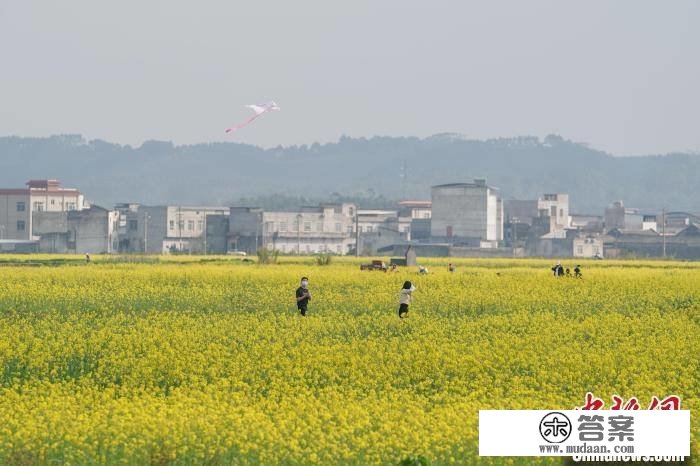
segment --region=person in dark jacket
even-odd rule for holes
[[[301,280],[300,287],[296,291],[296,301],[298,309],[302,317],[306,315],[308,303],[312,298],[311,294],[308,289],[308,278],[303,276]]]
[[[576,266],[574,269],[574,277],[577,278],[582,278],[581,267],[580,265],[576,265]]]
[[[558,263],[550,270],[552,270],[555,277],[560,277],[564,275],[564,269],[560,262],[556,262]]]

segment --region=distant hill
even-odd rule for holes
[[[444,134],[423,139],[408,137],[341,138],[338,142],[266,149],[240,143],[221,143],[175,146],[171,142],[149,141],[136,148],[97,140],[87,141],[79,135],[66,135],[43,138],[0,137],[0,187],[20,187],[31,178],[57,178],[66,185],[80,188],[90,200],[108,207],[117,202],[134,201],[152,204],[170,203],[193,204],[228,204],[241,201],[280,204],[310,200],[341,198],[366,199],[368,204],[381,205],[392,199],[405,197],[428,199],[430,185],[485,177],[490,185],[501,188],[504,198],[533,199],[545,192],[566,192],[571,195],[572,213],[600,213],[612,201],[623,199],[626,205],[652,210],[662,209],[700,211],[700,154],[687,154],[617,157],[556,136],[482,140],[470,140],[458,135]]]

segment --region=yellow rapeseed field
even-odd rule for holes
[[[611,394],[639,398],[643,407],[652,396],[681,395],[683,408],[692,410],[691,454],[700,456],[700,264],[676,262],[584,261],[582,279],[551,277],[551,260],[454,260],[457,272],[448,273],[445,260],[424,260],[431,273],[419,276],[414,268],[387,273],[360,271],[356,259],[337,259],[329,266],[316,266],[312,258],[283,258],[280,264],[264,266],[226,258],[177,257],[128,261],[96,256],[89,265],[77,257],[0,256],[0,464],[393,464],[410,457],[423,457],[432,464],[517,464],[518,459],[478,459],[478,409],[571,409],[582,404],[587,390],[609,402]],[[298,315],[293,298],[300,276],[308,275],[313,296],[306,319]],[[407,320],[397,318],[398,293],[404,280],[412,280],[418,289]],[[558,463],[553,459],[541,458],[540,463]]]

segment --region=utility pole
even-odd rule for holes
[[[178,224],[179,248],[180,252],[182,252],[183,248],[182,235],[182,229],[184,222],[182,219],[181,212],[181,207],[182,206],[178,205],[178,212],[177,216]]]
[[[258,248],[258,238],[259,234],[260,224],[262,221],[262,216],[263,215],[259,214],[256,223],[255,245],[255,250],[257,254]]]
[[[147,211],[144,211],[144,254],[148,253],[147,245],[148,241],[148,220],[149,216]]]
[[[300,255],[300,245],[301,241],[300,240],[301,236],[301,232],[302,214],[300,213],[298,214],[297,215],[297,255]]]
[[[206,257],[207,253],[207,214],[205,210],[204,215],[204,220],[203,224],[204,228],[203,234],[204,238],[204,254]]]
[[[665,259],[666,257],[666,208],[663,208],[662,211],[662,254]]]
[[[359,257],[359,249],[360,245],[359,238],[360,238],[359,231],[359,217],[358,208],[359,207],[355,206],[355,227],[356,253],[356,257]]]

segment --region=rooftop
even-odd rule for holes
[[[486,185],[486,180],[477,178],[472,182],[468,182],[450,183],[432,186],[431,188],[443,188],[462,187],[466,187],[470,188],[477,187],[486,187],[492,189],[499,189],[494,187]]]
[[[397,203],[399,206],[412,207],[431,207],[433,202],[429,201],[405,200],[402,200],[404,201],[400,201]]]

